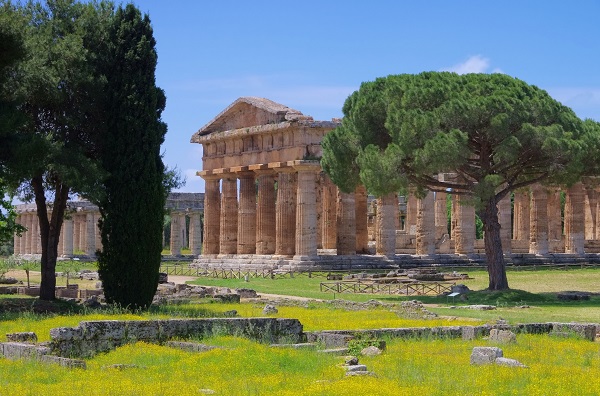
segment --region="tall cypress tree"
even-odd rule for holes
[[[107,82],[105,107],[107,111],[105,131],[100,138],[103,168],[110,174],[104,182],[105,190],[99,204],[102,217],[101,226],[103,250],[99,255],[99,271],[107,301],[132,308],[144,308],[150,305],[158,284],[158,273],[161,259],[163,218],[166,195],[163,181],[165,170],[160,153],[160,147],[167,129],[160,117],[166,102],[164,92],[154,84],[157,55],[150,21],[147,15],[143,16],[135,6],[128,4],[125,8],[119,7],[116,11],[109,32],[104,66]]]

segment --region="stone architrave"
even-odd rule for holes
[[[416,255],[430,255],[435,254],[435,201],[433,192],[428,192],[425,197],[417,200],[417,216],[416,239]]]
[[[63,229],[61,234],[62,244],[62,256],[67,257],[73,257],[73,223],[74,223],[72,219],[63,219]]]
[[[355,191],[355,212],[356,234],[356,253],[368,253],[368,209],[367,192],[365,186],[359,185]]]
[[[222,180],[221,208],[220,227],[221,231],[220,240],[220,255],[231,255],[237,253],[238,216],[237,189],[237,177],[233,174],[224,174]]]
[[[443,192],[435,192],[435,210],[434,208],[435,216],[435,239],[439,241],[443,238],[444,235],[448,234],[448,224],[447,201],[447,193]]]
[[[283,256],[294,256],[296,244],[296,199],[297,189],[296,172],[292,167],[281,168],[278,177],[277,202],[276,205],[276,245],[275,254]]]
[[[530,236],[530,194],[528,190],[521,190],[514,193],[514,209],[513,238],[516,240],[521,240],[528,241]]]
[[[322,230],[323,248],[326,249],[336,249],[337,239],[337,222],[336,217],[337,209],[337,188],[333,182],[325,175],[323,186],[323,201]]]
[[[396,242],[395,223],[395,216],[397,209],[397,198],[395,193],[390,193],[377,199],[376,230],[376,254],[390,257],[395,255]]]
[[[195,256],[199,255],[201,252],[202,241],[202,237],[201,226],[202,228],[201,219],[201,214],[195,211],[190,213],[190,238],[190,246],[191,254]]]
[[[290,161],[297,171],[297,198],[296,221],[296,254],[295,258],[301,259],[304,257],[313,257],[317,256],[317,243],[316,238],[317,234],[316,199],[315,193],[316,183],[316,175],[320,168],[318,162],[314,161]]]
[[[414,194],[414,190],[411,188],[409,193],[406,198],[406,206],[405,229],[406,233],[410,235],[415,235],[416,233],[417,214],[418,210],[417,205],[418,205],[417,201],[418,201]]]
[[[256,254],[263,255],[270,255],[275,253],[276,231],[275,206],[274,174],[273,170],[259,168],[255,169],[251,166],[250,168],[256,171],[258,182],[257,217],[256,248]]]
[[[475,229],[475,211],[474,207],[470,205],[462,204],[466,197],[459,195],[453,195],[453,213],[456,214],[456,221],[454,222],[455,250],[455,254],[470,254],[474,253]]]
[[[578,254],[584,254],[584,220],[584,202],[585,190],[582,183],[578,182],[567,190],[565,208],[565,253]]]
[[[504,255],[510,255],[512,252],[512,228],[511,224],[512,220],[511,205],[511,196],[509,192],[505,197],[500,200],[497,205],[498,211],[498,218],[500,226],[500,236]]]
[[[596,188],[592,186],[585,186],[585,240],[591,240],[595,239],[596,234],[597,222],[597,204],[598,200]]]
[[[203,175],[205,182],[204,211],[204,229],[203,252],[204,255],[215,255],[219,253],[220,247],[220,187],[220,177],[212,175]]]
[[[352,255],[356,254],[356,225],[355,216],[356,212],[355,203],[355,196],[354,192],[350,193],[345,193],[341,191],[338,191],[337,204],[337,255]]]
[[[239,205],[238,218],[237,243],[237,254],[255,254],[256,250],[256,199],[255,176],[254,172],[244,171],[237,173],[240,183]]]
[[[529,253],[533,254],[544,255],[549,252],[548,237],[548,224],[547,209],[548,195],[546,189],[538,184],[534,184],[531,189],[530,220],[530,238]]]
[[[181,231],[180,233],[181,225],[181,221],[182,217],[180,213],[176,212],[171,212],[170,241],[170,254],[173,256],[180,256],[181,254],[182,243],[181,238]]]

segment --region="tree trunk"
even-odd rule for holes
[[[484,240],[486,257],[489,280],[488,290],[509,290],[503,253],[498,215],[497,203],[495,197],[490,199],[482,214],[480,216],[484,226]]]
[[[41,243],[42,250],[41,267],[40,300],[55,300],[56,277],[55,274],[58,252],[58,245],[60,233],[69,192],[69,187],[66,186],[59,182],[55,183],[55,196],[50,219],[48,216],[43,180],[43,176],[37,175],[32,179],[31,183],[34,190],[36,206],[38,215]]]

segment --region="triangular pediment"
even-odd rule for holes
[[[192,143],[197,137],[214,133],[262,125],[274,124],[287,121],[291,121],[303,119],[311,119],[311,117],[305,116],[299,111],[264,98],[252,97],[240,97],[192,136]]]

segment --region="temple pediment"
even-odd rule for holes
[[[305,120],[312,120],[312,117],[306,116],[299,111],[264,98],[252,97],[241,97],[236,100],[213,119],[194,134],[191,139],[191,143],[197,143],[200,136],[208,135],[217,132],[221,132],[257,126],[281,123],[286,121]]]

